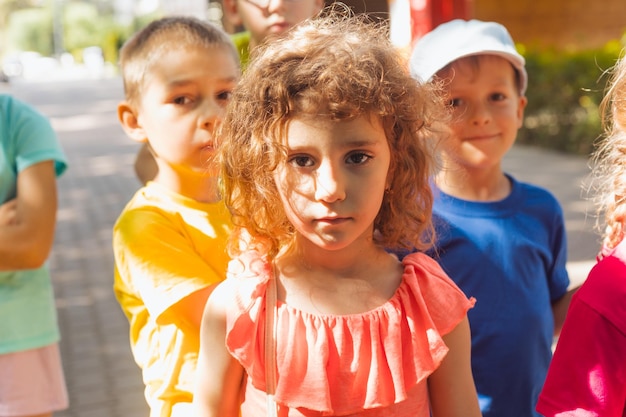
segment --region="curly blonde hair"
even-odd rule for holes
[[[621,58],[611,70],[611,77],[607,86],[607,90],[600,107],[603,118],[605,133],[598,145],[593,157],[594,164],[592,174],[597,189],[596,202],[598,217],[598,227],[603,214],[605,223],[602,238],[603,246],[610,249],[615,247],[624,239],[624,226],[626,222],[626,66],[626,58],[623,53]]]
[[[336,7],[324,9],[320,15],[294,28],[286,36],[255,49],[251,62],[235,92],[222,127],[219,160],[221,164],[222,192],[236,225],[246,230],[253,244],[262,244],[264,250],[272,257],[284,246],[291,244],[295,231],[285,214],[273,176],[274,169],[286,159],[286,134],[289,122],[297,117],[316,117],[334,121],[351,120],[361,116],[381,119],[391,152],[390,176],[391,182],[374,224],[376,243],[388,249],[424,249],[432,245],[434,235],[431,220],[433,198],[429,184],[432,167],[432,145],[439,136],[439,123],[445,116],[443,103],[432,85],[420,84],[409,75],[407,61],[390,43],[386,26],[363,15],[353,16],[348,10]],[[240,234],[234,232],[232,250],[239,252]]]

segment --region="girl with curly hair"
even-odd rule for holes
[[[470,365],[470,334],[466,314],[475,302],[464,295],[433,260],[421,252],[409,255],[401,262],[386,250],[428,249],[432,241],[430,177],[432,165],[430,148],[443,131],[439,126],[444,108],[433,89],[412,79],[402,56],[391,46],[384,28],[366,19],[331,10],[324,15],[300,25],[283,38],[259,48],[233,96],[221,133],[220,154],[224,198],[234,221],[228,278],[215,289],[207,304],[202,327],[196,398],[197,414],[203,416],[377,416],[480,416]]]

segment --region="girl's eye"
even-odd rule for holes
[[[496,101],[503,101],[506,97],[504,94],[500,93],[495,93],[491,94],[491,100]]]
[[[462,99],[458,98],[453,98],[449,100],[447,104],[450,107],[455,108],[461,106],[463,103]]]
[[[313,166],[314,163],[312,159],[308,156],[302,155],[297,155],[299,156],[294,156],[290,158],[288,162],[291,164],[295,165],[298,167],[308,167]]]
[[[178,105],[184,105],[188,104],[191,100],[187,97],[185,96],[181,96],[173,99],[173,103],[177,104]]]
[[[350,164],[356,164],[354,165],[362,164],[366,162],[371,159],[371,156],[363,152],[354,152],[347,157],[346,161]]]

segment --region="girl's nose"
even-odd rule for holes
[[[329,162],[326,162],[321,164],[316,173],[316,181],[315,196],[316,200],[330,203],[342,200],[345,198],[345,183],[343,176],[340,171]]]

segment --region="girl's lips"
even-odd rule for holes
[[[283,23],[277,23],[273,24],[269,27],[269,31],[273,33],[281,33],[285,31],[291,27],[291,25],[285,22]]]
[[[324,223],[328,224],[335,225],[345,222],[349,220],[349,218],[343,217],[333,217],[331,218],[322,218],[317,220],[318,223]]]

